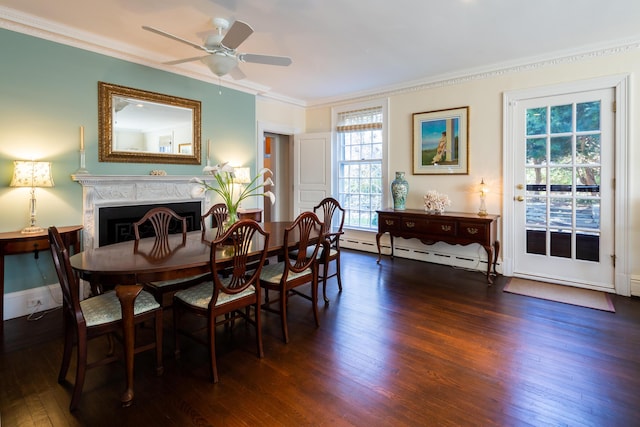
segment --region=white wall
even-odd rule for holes
[[[629,72],[633,81],[640,70],[640,51],[638,47],[600,52],[521,67],[439,81],[399,93],[385,94],[389,99],[389,176],[393,176],[393,171],[406,171],[410,188],[407,204],[407,208],[422,208],[422,197],[427,190],[435,189],[448,195],[452,201],[451,211],[477,211],[479,206],[478,185],[483,177],[490,189],[487,199],[487,208],[490,213],[502,214],[502,131],[503,127],[502,106],[502,96],[505,91],[549,85]],[[412,175],[412,113],[470,106],[469,143],[469,175]],[[630,227],[628,231],[631,241],[631,260],[640,259],[640,187],[635,165],[640,165],[640,151],[636,147],[640,144],[635,117],[637,117],[636,105],[640,102],[640,88],[632,83],[630,97],[630,152],[631,178],[629,184]],[[331,104],[307,109],[307,131],[319,132],[330,131]],[[640,295],[640,263],[632,266],[632,288],[638,287],[636,293]]]

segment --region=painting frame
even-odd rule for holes
[[[422,112],[413,114],[413,175],[419,175],[425,174],[430,175],[469,175],[469,106]]]

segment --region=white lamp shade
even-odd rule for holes
[[[234,167],[235,182],[241,184],[247,184],[251,182],[250,169],[249,167],[236,167],[235,169]]]
[[[53,187],[54,185],[53,179],[51,173],[51,162],[21,161],[14,161],[14,173],[10,185],[12,187]]]

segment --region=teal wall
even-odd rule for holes
[[[79,166],[79,126],[85,126],[86,168],[94,175],[147,175],[152,169],[163,169],[170,175],[199,175],[205,163],[206,140],[212,140],[211,164],[228,161],[255,168],[256,152],[256,124],[255,97],[249,94],[83,50],[0,29],[0,232],[22,229],[28,222],[28,189],[8,187],[13,169],[13,160],[31,159],[52,161],[55,188],[37,190],[38,208],[38,222],[39,226],[82,224],[82,187],[69,177]],[[98,162],[98,110],[97,87],[100,81],[202,101],[202,165],[139,164]],[[49,255],[45,253],[36,265],[31,255],[12,256],[6,261],[5,293],[58,282]]]

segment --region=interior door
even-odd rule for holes
[[[518,102],[515,115],[514,182],[516,187],[513,208],[515,233],[513,275],[575,286],[608,290],[614,289],[614,150],[614,89],[603,89],[529,99]]]
[[[298,134],[294,137],[294,199],[294,217],[305,211],[311,211],[324,198],[331,194],[331,133]]]

